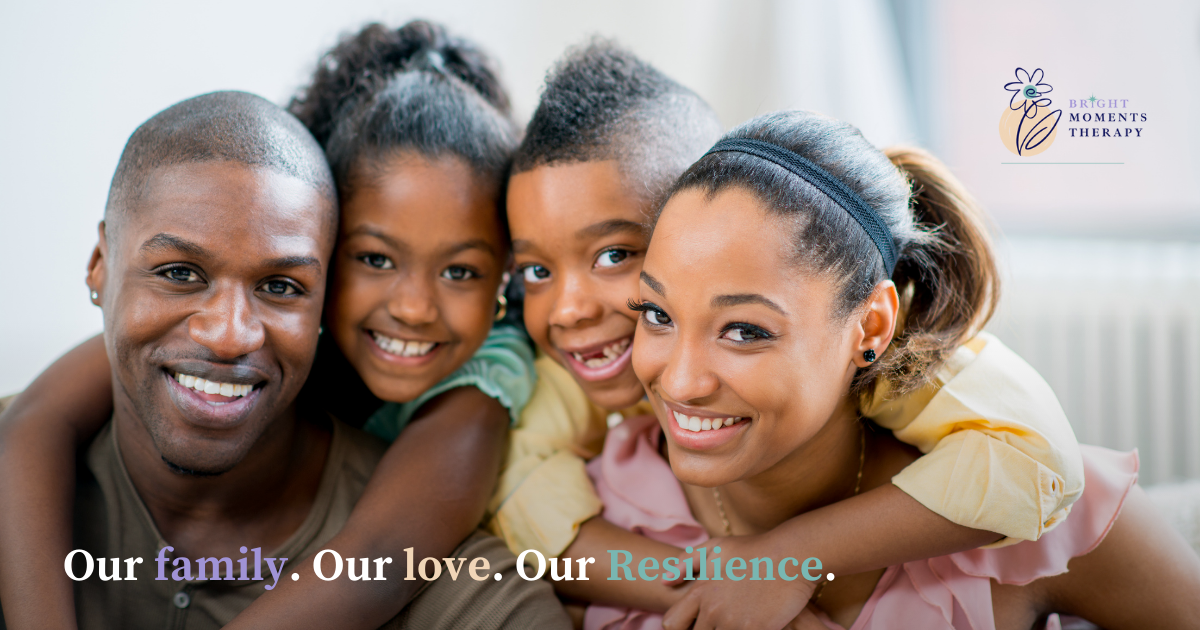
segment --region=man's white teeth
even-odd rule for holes
[[[206,394],[219,394],[226,397],[243,397],[249,394],[253,389],[253,385],[225,383],[210,381],[190,375],[176,372],[175,379],[183,386]]]
[[[672,410],[672,413],[677,423],[682,428],[694,432],[713,430],[725,427],[730,426],[743,419],[740,417],[710,418],[704,418],[693,416],[688,416]]]
[[[406,341],[399,339],[390,338],[377,332],[373,332],[374,339],[378,346],[390,354],[406,357],[417,357],[424,356],[430,352],[437,344],[434,342]]]
[[[579,362],[590,368],[598,368],[603,367],[611,363],[625,353],[631,342],[631,338],[626,338],[605,346],[602,351],[603,356],[586,359],[579,353],[571,353],[574,358]]]

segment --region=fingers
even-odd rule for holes
[[[664,630],[688,630],[696,619],[700,609],[700,599],[694,595],[695,591],[691,591],[680,601],[673,606],[664,614],[662,624]]]
[[[693,576],[697,575],[703,570],[708,570],[708,567],[701,567],[702,560],[701,551],[704,550],[705,558],[711,558],[714,554],[714,549],[726,545],[727,549],[723,555],[729,556],[729,548],[731,538],[711,538],[701,546],[695,547],[691,553],[683,553],[678,556],[679,576],[673,580],[663,578],[663,582],[669,586],[675,586],[684,582],[687,576],[686,563],[690,558],[693,569]]]
[[[811,606],[807,606],[785,628],[785,630],[828,630],[827,626],[821,622],[814,612]]]

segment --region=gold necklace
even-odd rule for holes
[[[853,493],[851,496],[857,496],[860,491],[863,472],[865,464],[865,429],[860,420],[859,424],[860,432],[860,460]],[[731,525],[724,507],[718,487],[712,487],[713,494],[723,526],[725,536],[732,536]],[[814,591],[812,602],[814,605],[819,600],[824,588],[828,581],[821,582]]]

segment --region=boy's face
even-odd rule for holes
[[[404,153],[372,166],[375,172],[367,183],[357,187],[343,204],[340,235],[333,271],[326,320],[339,347],[373,394],[385,401],[408,402],[425,392],[466,362],[484,342],[491,327],[507,251],[497,216],[495,187],[482,185],[467,164],[456,158],[428,159],[412,153]]]
[[[646,247],[645,204],[627,189],[615,160],[538,167],[511,177],[508,193],[508,209],[516,268],[525,283],[524,321],[530,334],[542,351],[567,368],[592,401],[610,411],[636,404],[645,394],[632,369],[631,356],[636,317],[626,304],[638,296],[638,280]]]

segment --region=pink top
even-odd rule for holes
[[[888,567],[850,630],[879,630],[895,626],[895,620],[902,619],[906,627],[965,630],[994,630],[990,578],[1004,584],[1024,585],[1038,578],[1065,573],[1069,559],[1088,553],[1102,541],[1120,511],[1125,496],[1136,481],[1138,464],[1136,452],[1123,453],[1081,444],[1086,482],[1082,497],[1074,504],[1069,518],[1035,542],[1029,541],[997,549],[980,549]],[[708,537],[706,530],[693,518],[680,484],[657,450],[662,430],[653,415],[629,418],[608,433],[602,454],[586,466],[604,506],[603,518],[646,537],[680,547],[702,544]],[[584,629],[661,630],[661,616],[642,611],[594,605],[587,608]],[[833,630],[847,630],[822,615],[820,620]],[[1060,628],[1060,621],[1053,614],[1045,627],[1049,630]]]

